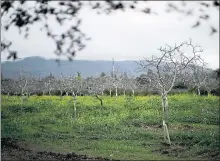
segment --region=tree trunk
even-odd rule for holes
[[[115,93],[116,98],[118,95],[117,91],[117,87],[116,86]]]
[[[10,95],[8,91],[7,95],[9,98]]]
[[[132,94],[134,97],[134,90],[132,88]]]
[[[124,98],[126,95],[126,91],[124,89],[123,93],[124,91]]]
[[[167,124],[168,126],[168,104],[167,95],[166,93],[162,93],[161,98],[162,98],[162,102],[163,118],[163,123],[162,123],[164,131],[164,141],[168,141],[168,144],[171,145],[169,134]]]
[[[168,141],[168,144],[171,145],[171,143],[168,130],[167,126],[164,120],[163,119],[163,124],[164,136],[164,140],[165,142]]]
[[[104,91],[102,90],[101,94],[104,95]]]
[[[211,91],[210,90],[206,91],[208,92],[208,96],[211,96]]]
[[[62,98],[63,92],[64,91],[60,91],[60,100]]]
[[[109,93],[111,98],[111,92],[112,92],[110,88]]]
[[[103,102],[102,99],[97,96],[99,95],[94,96],[100,101],[100,105],[103,106]]]
[[[27,100],[27,93],[25,96],[25,93],[22,93],[21,96],[21,108],[23,106],[23,102]]]
[[[21,92],[21,96],[25,95],[24,94],[24,90],[22,88]]]
[[[24,97],[25,97],[22,89],[21,95],[21,99],[20,97],[21,102],[21,106],[20,107],[21,113],[23,113],[23,107]]]
[[[162,96],[162,100],[163,114],[163,118],[166,124],[168,124],[168,104],[167,95],[166,94],[162,94],[161,98]]]
[[[51,99],[51,90],[49,90],[49,91],[50,101]]]
[[[197,87],[198,95],[200,96],[201,95],[200,90],[200,86]]]
[[[73,91],[72,96],[73,94],[74,106],[74,117],[76,120],[76,95]]]

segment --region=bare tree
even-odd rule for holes
[[[115,95],[117,98],[118,94],[118,90],[121,86],[122,84],[122,80],[123,78],[121,73],[118,67],[116,71],[115,70],[112,76],[111,78],[110,76],[110,80],[112,84],[112,85],[115,89]]]
[[[42,77],[38,76],[40,77],[36,77],[36,87],[35,85],[36,90],[36,94],[38,94],[42,93],[44,95],[46,91],[46,89],[44,85],[44,79],[43,81]]]
[[[216,79],[214,73],[213,75],[213,71],[212,70],[208,70],[210,71],[207,71],[206,76],[207,74],[206,80],[204,86],[204,87],[207,91],[208,92],[208,96],[211,95],[211,91],[217,89],[219,86],[219,80]]]
[[[47,77],[44,79],[45,83],[44,81],[44,85],[46,88],[45,89],[48,93],[51,99],[51,93],[53,89],[54,91],[55,86],[54,88],[55,83],[54,85],[55,81],[55,78],[51,75]]]
[[[207,80],[206,65],[205,63],[200,64],[202,65],[194,64],[190,65],[189,68],[188,73],[187,71],[188,75],[187,77],[188,79],[188,84],[191,86],[196,88],[197,90],[197,94],[200,95],[201,95],[200,89],[202,88],[200,87],[204,87]]]
[[[27,94],[28,80],[28,76],[26,72],[25,73],[23,69],[21,69],[17,72],[19,72],[18,85],[19,86],[22,99],[21,98],[22,101],[26,99]],[[26,97],[25,95],[26,93]]]
[[[194,64],[201,61],[201,59],[198,53],[202,52],[202,49],[197,45],[193,45],[190,38],[189,42],[184,42],[179,45],[171,46],[167,45],[163,48],[159,48],[160,53],[161,51],[161,56],[159,57],[154,56],[153,55],[151,59],[145,59],[138,62],[139,66],[142,71],[147,71],[149,76],[150,76],[151,86],[160,92],[161,96],[162,103],[163,119],[162,123],[164,131],[164,140],[168,142],[169,146],[171,143],[167,126],[168,122],[168,94],[171,90],[173,87],[179,72],[180,73],[183,72],[186,67],[191,64]],[[185,47],[191,49],[187,54],[185,53],[183,49]]]
[[[61,78],[60,76],[61,81],[60,81],[62,88],[66,95],[67,97],[69,94],[69,92],[70,80],[67,76],[66,78],[61,72]]]
[[[76,82],[76,78],[74,76],[70,76],[68,82],[69,82],[68,86],[69,84],[69,89],[72,95],[74,104],[74,117],[76,120],[77,114],[76,111],[77,113],[76,109],[77,111],[76,107],[77,95],[76,88],[77,90],[76,86],[77,86]]]
[[[139,83],[138,84],[141,92],[142,91],[146,91],[147,90],[148,91],[151,87],[150,83],[151,81],[151,80],[148,75],[144,74],[141,74],[138,78],[137,76],[135,80]]]
[[[109,91],[109,95],[111,98],[112,94],[113,85],[112,82],[112,77],[108,76],[105,76],[106,80],[106,89],[110,90]]]
[[[3,94],[7,94],[9,98],[10,94],[14,93],[13,92],[14,82],[15,84],[14,80],[10,79],[5,79],[1,80],[1,93]]]
[[[59,91],[60,91],[60,98],[62,98],[64,90],[63,81],[64,81],[62,77],[63,76],[60,76],[56,78],[56,86]]]
[[[101,86],[101,95],[104,95],[104,91],[106,87],[108,82],[107,81],[107,76],[103,75],[101,75],[98,79],[99,82]]]
[[[76,85],[74,86],[76,87],[75,90],[76,95],[80,95],[80,97],[82,93],[85,89],[86,85],[84,79],[82,77],[80,72],[77,72],[77,75],[74,80]]]
[[[20,89],[18,85],[19,81],[18,83],[18,80],[15,79],[12,84],[12,93],[16,96],[18,96],[19,92],[20,94]]]
[[[29,75],[28,78],[27,94],[28,98],[31,94],[36,93],[37,81],[36,76],[32,75]]]
[[[78,92],[80,95],[81,93],[86,86],[85,81],[82,79],[80,74],[78,73],[80,72],[76,72],[79,74],[76,77],[72,76],[68,77],[68,86],[69,90],[71,93],[73,98],[74,106],[74,117],[76,120],[77,116],[77,111],[76,106],[77,100],[77,96]]]
[[[132,92],[132,96],[136,95],[135,94],[135,90],[139,89],[137,88],[140,87],[140,83],[135,79],[132,77],[129,79],[129,88],[130,88]]]
[[[103,92],[102,88],[103,84],[102,86],[102,80],[99,78],[93,78],[89,79],[89,80],[87,84],[88,90],[90,94],[91,95],[92,95],[97,98],[100,102],[101,107],[103,104],[103,99],[102,90]]]
[[[123,89],[123,93],[124,97],[126,96],[126,92],[128,88],[129,90],[130,84],[130,80],[126,72],[123,73],[125,74],[121,74],[121,88]]]
[[[48,91],[46,82],[44,83],[42,83],[42,80],[39,84],[41,88],[42,93],[43,97],[47,91]],[[42,84],[43,84],[43,85],[42,86]]]

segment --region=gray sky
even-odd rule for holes
[[[83,18],[81,30],[93,39],[87,43],[87,47],[76,55],[75,59],[92,60],[112,60],[113,57],[116,60],[136,60],[145,57],[151,57],[151,55],[159,55],[158,48],[166,44],[173,45],[188,40],[192,38],[192,43],[201,45],[204,51],[201,55],[209,65],[207,66],[215,69],[219,67],[219,33],[212,36],[210,36],[210,30],[209,23],[204,23],[199,27],[193,30],[191,27],[196,21],[195,17],[186,17],[176,13],[170,14],[164,14],[165,2],[149,2],[148,5],[152,6],[155,11],[159,13],[159,15],[147,15],[140,12],[129,11],[125,12],[118,12],[108,15],[102,14],[98,16],[95,12],[85,8],[81,12],[79,16]],[[17,49],[19,53],[19,57],[22,58],[30,56],[41,56],[47,58],[56,58],[56,56],[53,52],[55,48],[54,43],[49,39],[48,39],[44,33],[39,31],[39,26],[35,25],[31,31],[30,37],[26,40],[18,34],[18,30],[14,28],[11,28],[8,33],[3,32],[3,36],[10,40],[13,40],[13,49]],[[214,24],[219,31],[219,14],[217,10],[215,11],[210,11],[211,17],[210,24]],[[62,28],[59,28],[52,20],[50,24],[54,24],[53,31],[60,32],[67,28],[68,24]],[[188,2],[190,7],[195,7],[195,2]],[[7,55],[6,56],[3,52],[1,57],[4,61]]]

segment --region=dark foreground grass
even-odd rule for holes
[[[45,150],[63,153],[69,153],[73,152],[90,156],[100,156],[111,159],[134,160],[165,159],[169,160],[174,159],[197,159],[215,159],[219,157],[219,101],[218,97],[213,96],[177,95],[169,96],[169,118],[170,122],[169,127],[172,145],[168,146],[164,145],[161,125],[162,118],[160,96],[132,97],[120,97],[116,98],[108,97],[104,97],[104,106],[100,106],[98,100],[92,97],[78,97],[77,102],[77,119],[73,118],[74,115],[72,97],[66,97],[61,98],[53,96],[52,98],[46,96],[32,96],[22,104],[19,97],[12,97],[2,96],[1,120],[2,128],[2,138],[13,138],[18,139],[31,149],[40,150]]]

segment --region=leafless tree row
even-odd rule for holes
[[[114,78],[108,75],[98,76],[100,77],[95,77],[81,78],[81,74],[68,76],[61,75],[55,78],[52,74],[46,77],[38,77],[33,74],[26,72],[23,69],[18,71],[19,76],[16,80],[8,79],[2,79],[2,92],[4,93],[16,95],[27,96],[34,94],[48,95],[51,96],[53,91],[59,91],[60,98],[64,95],[70,95],[74,96],[81,95],[101,95],[103,96],[106,90],[110,93],[107,95],[113,96],[112,93],[114,90],[116,98],[118,95],[118,89],[123,90],[124,96],[128,90],[132,91],[134,96],[135,91],[138,87],[138,83],[134,77],[129,77],[125,74],[116,70]]]
[[[103,97],[105,89],[109,91],[109,95],[112,96],[112,91],[116,92],[114,93],[117,98],[119,89],[123,91],[125,97],[128,90],[132,91],[133,97],[137,89],[144,88],[151,88],[158,91],[161,96],[163,119],[162,123],[164,131],[164,140],[171,144],[168,129],[168,95],[178,82],[182,82],[186,87],[197,89],[198,96],[202,93],[200,91],[202,87],[207,90],[208,94],[210,94],[212,90],[219,87],[219,80],[213,71],[207,68],[207,65],[199,54],[203,51],[200,46],[194,45],[190,39],[177,45],[171,46],[167,45],[158,49],[161,54],[160,56],[152,56],[152,58],[146,58],[135,63],[139,65],[141,71],[146,73],[137,79],[126,73],[124,73],[119,70],[113,71],[111,75],[102,74],[98,77],[94,77],[82,78],[81,73],[77,72],[77,75],[65,76],[62,73],[59,77],[55,77],[51,74],[44,78],[36,77],[35,75],[28,73],[23,70],[18,70],[19,76],[17,80],[4,79],[2,82],[2,91],[7,94],[14,93],[15,95],[20,94],[22,99],[39,92],[42,92],[43,95],[47,93],[51,96],[52,91],[59,91],[60,96],[62,99],[63,94],[72,95],[74,104],[74,118],[76,118],[76,107],[77,95],[89,95],[93,96],[99,100],[101,105],[103,105]]]

